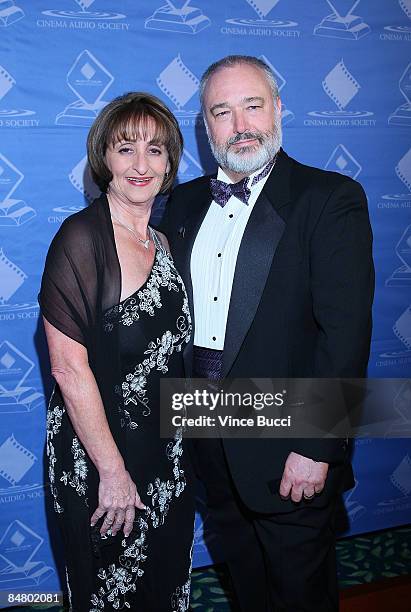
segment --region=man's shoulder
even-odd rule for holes
[[[292,158],[289,158],[292,164],[293,170],[293,182],[297,185],[309,185],[317,190],[321,190],[332,191],[340,186],[344,185],[353,187],[354,189],[361,188],[360,184],[349,176],[332,171],[323,169],[300,162]]]
[[[182,197],[187,196],[191,196],[193,193],[203,191],[208,189],[211,177],[216,175],[203,175],[192,180],[178,185],[174,188],[173,193],[173,197],[177,195]]]

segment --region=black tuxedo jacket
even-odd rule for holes
[[[365,377],[370,345],[374,273],[372,259],[372,236],[364,191],[358,183],[345,176],[302,165],[280,150],[276,163],[254,207],[243,236],[236,265],[228,317],[223,357],[223,376],[232,378],[253,377],[269,378],[316,377]],[[324,491],[310,504],[323,506],[337,492],[351,486],[352,472],[348,462],[348,445],[342,440],[297,439],[245,440],[224,439],[224,448],[233,480],[244,503],[253,510],[260,512],[290,511],[296,504],[281,499],[278,490],[285,461],[291,450],[318,461],[331,463]],[[195,238],[212,200],[208,177],[201,177],[175,189],[168,203],[161,228],[167,235],[176,266],[184,280],[192,310],[192,286],[190,274],[190,257]],[[192,343],[184,354],[187,377],[192,373]]]

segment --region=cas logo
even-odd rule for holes
[[[49,223],[62,223],[67,216],[80,211],[84,208],[86,204],[84,201],[91,202],[99,196],[101,192],[93,180],[90,171],[87,160],[87,156],[85,156],[73,167],[68,176],[69,180],[72,185],[83,197],[83,203],[79,205],[65,205],[54,207],[53,210],[54,215],[50,215],[48,218]]]
[[[350,110],[347,108],[358,93],[361,87],[357,80],[350,72],[346,66],[342,58],[329,72],[324,78],[322,82],[323,90],[334,103],[336,108],[332,110],[317,111],[317,110],[309,112],[308,115],[317,119],[304,121],[304,125],[312,125],[318,127],[324,126],[339,127],[349,127],[374,126],[377,121],[363,118],[372,116],[374,112],[362,110]]]
[[[394,360],[401,364],[409,364],[411,357],[411,305],[409,305],[393,324],[392,330],[397,339],[397,342],[389,342],[390,345],[394,346],[395,350],[390,350],[380,354],[380,356],[387,359]],[[379,365],[387,365],[383,363]]]
[[[204,171],[199,163],[190,153],[187,149],[184,148],[178,171],[178,179],[179,183],[183,183],[194,179],[200,176],[204,175]]]
[[[384,27],[385,32],[379,36],[383,40],[402,40],[411,41],[411,26],[410,22],[411,18],[411,0],[398,0],[398,3],[403,12],[408,19],[408,21],[401,25],[388,25]]]
[[[260,55],[258,58],[268,65],[271,69],[275,77],[277,84],[279,93],[281,93],[287,81],[283,76],[273,65],[267,58],[265,55]],[[281,98],[282,107],[281,110],[281,120],[282,126],[284,126],[291,122],[295,117],[293,112],[286,108],[285,104]]]
[[[366,508],[362,505],[355,499],[358,487],[359,481],[355,478],[355,483],[353,488],[344,496],[344,504],[348,514],[351,523],[358,519],[367,512]]]
[[[332,152],[324,168],[324,169],[340,173],[350,177],[356,179],[362,170],[362,166],[359,163],[343,144],[339,144]]]
[[[376,514],[382,514],[391,510],[389,509],[400,509],[403,507],[407,507],[410,501],[411,487],[411,459],[408,452],[399,463],[389,477],[389,481],[397,495],[399,492],[401,496],[397,496],[391,499],[381,501],[377,505]]]
[[[17,502],[44,496],[44,489],[48,486],[39,482],[35,483],[28,483],[27,473],[30,478],[32,466],[38,465],[38,457],[15,438],[14,432],[12,433],[0,443],[0,498],[2,503]]]
[[[77,99],[69,104],[66,108],[57,115],[55,122],[58,125],[70,125],[75,126],[90,127],[101,109],[105,106],[107,102],[102,100],[104,95],[114,81],[114,77],[92,53],[87,50],[85,50],[80,53],[67,73],[66,81],[68,86],[75,95]]]
[[[119,23],[127,16],[121,13],[102,11],[90,10],[96,0],[63,0],[63,3],[67,5],[67,9],[49,9],[41,12],[47,19],[42,18],[37,20],[37,26],[45,28],[55,28],[97,30],[128,30],[130,24],[126,23]]]
[[[227,19],[226,22],[229,25],[221,28],[221,33],[231,35],[249,35],[264,36],[287,37],[300,37],[301,31],[292,29],[299,25],[296,21],[287,19],[276,18],[271,18],[271,13],[281,0],[246,0],[247,4],[254,10],[256,17],[252,18],[244,17],[246,18],[239,17]]]
[[[190,0],[166,0],[166,4],[155,10],[153,14],[145,21],[145,28],[180,33],[196,34],[211,25],[210,19],[204,15],[201,9],[196,7],[190,6]]]
[[[21,413],[28,413],[41,406],[44,407],[44,395],[31,386],[27,386],[27,379],[34,369],[34,362],[15,346],[11,342],[4,340],[0,345],[0,414]]]
[[[26,591],[29,589],[38,591],[38,585],[43,583],[55,574],[55,570],[46,564],[38,558],[38,554],[45,540],[32,529],[22,522],[18,520],[14,520],[5,530],[0,540],[0,554],[2,558],[7,564],[7,572],[1,572],[0,577],[0,588],[3,590],[19,590]]]
[[[382,208],[409,208],[411,204],[411,147],[400,160],[395,167],[395,172],[398,178],[409,191],[405,193],[395,193],[383,195],[382,198],[387,203],[382,203],[377,207]]]
[[[401,387],[394,398],[393,403],[394,412],[398,415],[398,419],[393,422],[386,434],[386,438],[401,437],[411,437],[411,381],[407,380]]]
[[[22,269],[18,265],[8,258],[3,249],[0,247],[0,321],[6,321],[18,319],[29,319],[38,318],[38,306],[37,302],[24,303],[11,303],[10,300],[20,289],[24,284],[28,277]]]
[[[408,225],[396,245],[395,252],[401,263],[401,264],[390,276],[385,283],[386,286],[404,286],[411,287],[411,225]]]
[[[0,27],[7,27],[15,23],[21,19],[25,16],[24,11],[20,7],[16,6],[15,0],[0,0]]]
[[[181,127],[192,126],[199,123],[203,124],[198,108],[187,108],[187,104],[198,91],[200,82],[196,75],[191,71],[183,61],[179,53],[162,71],[157,78],[156,82],[160,90],[172,101],[175,106],[174,112]]]
[[[363,21],[363,18],[353,14],[353,12],[361,1],[359,0],[352,1],[350,0],[325,0],[331,9],[332,13],[323,18],[321,22],[314,27],[314,35],[318,36],[353,40],[357,40],[371,32],[370,26]]]
[[[37,120],[21,119],[24,117],[35,115],[35,111],[26,109],[16,108],[0,108],[0,127],[26,127],[37,126],[40,122]],[[0,66],[0,102],[9,94],[16,84],[16,80],[14,78],[3,66]]]
[[[12,227],[21,226],[35,217],[36,213],[34,209],[28,205],[22,200],[11,197],[24,178],[24,176],[13,163],[0,153],[0,227]]]
[[[392,125],[411,126],[411,62],[405,69],[399,80],[399,90],[405,100],[405,102],[396,109],[389,117],[388,124]]]

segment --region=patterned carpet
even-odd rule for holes
[[[411,525],[401,528],[373,533],[347,539],[340,540],[337,545],[338,569],[340,588],[378,581],[387,578],[405,575],[411,575]],[[192,612],[236,612],[230,588],[229,578],[224,566],[194,569],[192,579]],[[41,606],[33,608],[18,608],[22,612],[28,612],[32,610],[49,610],[49,612],[64,612],[64,608]],[[7,610],[16,610],[17,608],[10,608]]]

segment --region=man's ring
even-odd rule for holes
[[[304,499],[309,500],[314,498],[315,496],[315,491],[312,495],[308,496],[304,493]]]

